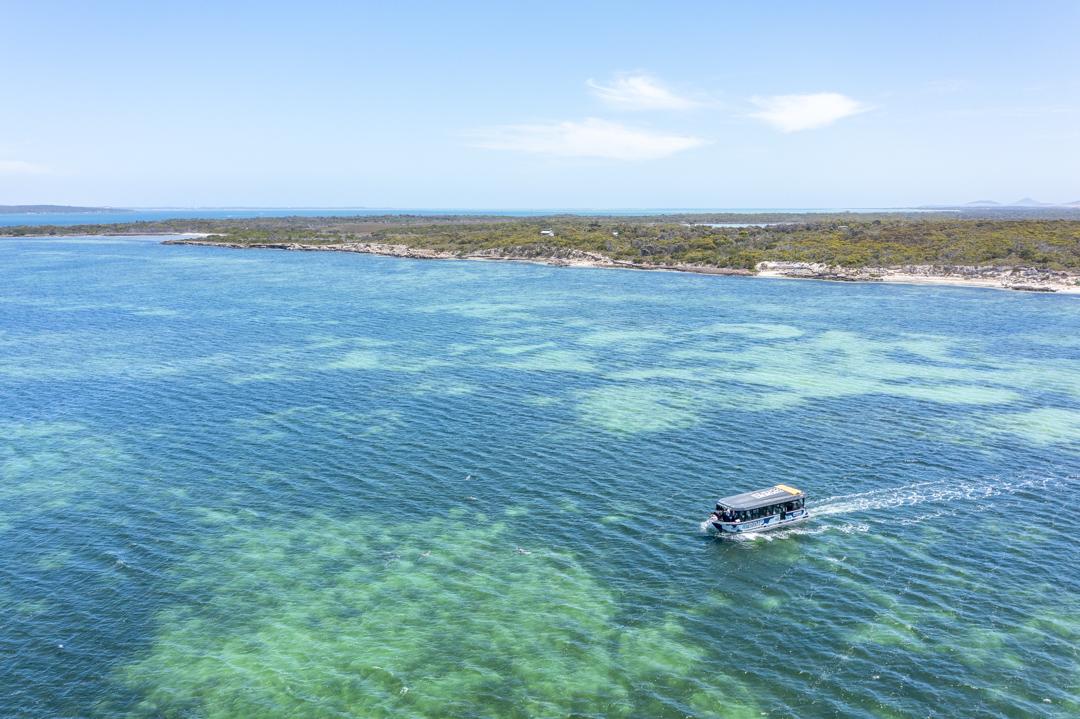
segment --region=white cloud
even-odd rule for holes
[[[489,149],[510,150],[564,157],[594,157],[624,160],[646,160],[663,158],[681,151],[706,144],[705,140],[696,137],[675,135],[635,128],[595,118],[589,118],[580,122],[502,126],[475,133],[479,138],[472,145]]]
[[[775,128],[783,132],[823,128],[844,117],[864,112],[873,108],[836,92],[799,95],[786,95],[766,97],[755,97],[750,100],[763,109],[749,116],[766,121]]]
[[[0,175],[25,175],[46,174],[49,172],[48,168],[23,161],[13,160],[0,160]]]
[[[644,110],[655,109],[680,110],[696,107],[698,103],[677,95],[665,87],[657,80],[647,75],[631,75],[617,77],[611,86],[600,86],[590,79],[587,84],[593,89],[594,95],[610,105],[624,109]]]

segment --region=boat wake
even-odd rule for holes
[[[771,541],[784,539],[790,536],[803,535],[817,535],[832,531],[838,531],[846,534],[859,533],[869,531],[871,524],[867,522],[848,522],[837,524],[813,524],[814,516],[812,515],[808,522],[789,528],[760,533],[750,533],[731,537],[736,541],[753,541],[760,540]]]
[[[818,518],[918,505],[939,505],[939,511],[933,515],[938,516],[945,511],[945,505],[955,502],[967,502],[987,500],[999,496],[1014,495],[1025,491],[1063,489],[1080,478],[1074,475],[1061,477],[1055,476],[1016,476],[1008,478],[993,477],[970,481],[939,480],[845,495],[839,495],[825,499],[811,506],[812,516]]]

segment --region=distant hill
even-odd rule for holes
[[[87,207],[52,205],[0,205],[0,214],[8,215],[29,214],[53,214],[76,213],[97,213],[130,212],[133,210],[108,207]]]
[[[982,200],[967,203],[959,207],[970,208],[984,208],[999,207],[1003,209],[1014,208],[1061,208],[1066,207],[1073,208],[1080,207],[1080,201],[1064,203],[1050,203],[1037,201],[1029,197],[1026,197],[1022,199],[1005,205],[991,200]]]

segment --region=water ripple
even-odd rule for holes
[[[832,285],[472,263],[166,247],[143,242],[79,243],[7,240],[0,278],[0,634],[0,715],[13,717],[500,716],[1075,716],[1080,631],[1080,515],[1069,509],[1080,479],[1080,387],[1075,366],[1080,320],[1069,298],[922,288]],[[814,519],[792,528],[734,541],[702,537],[698,526],[717,497],[778,482],[808,490]]]

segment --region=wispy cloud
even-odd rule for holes
[[[750,116],[763,120],[782,132],[789,132],[802,130],[824,128],[842,118],[870,110],[872,107],[838,93],[819,93],[818,94],[788,95],[750,98],[752,102],[761,108],[761,112],[751,113]]]
[[[46,167],[22,161],[14,160],[0,160],[0,175],[34,175],[47,174],[51,171]]]
[[[562,157],[593,157],[623,160],[647,160],[663,158],[684,150],[707,144],[705,140],[691,136],[682,136],[631,127],[595,118],[589,118],[579,122],[501,126],[475,132],[474,146],[491,149],[516,151]]]
[[[591,78],[587,83],[593,90],[594,95],[609,105],[622,109],[643,110],[683,110],[697,107],[699,103],[675,94],[654,77],[643,74],[618,76],[609,87],[595,83]]]

